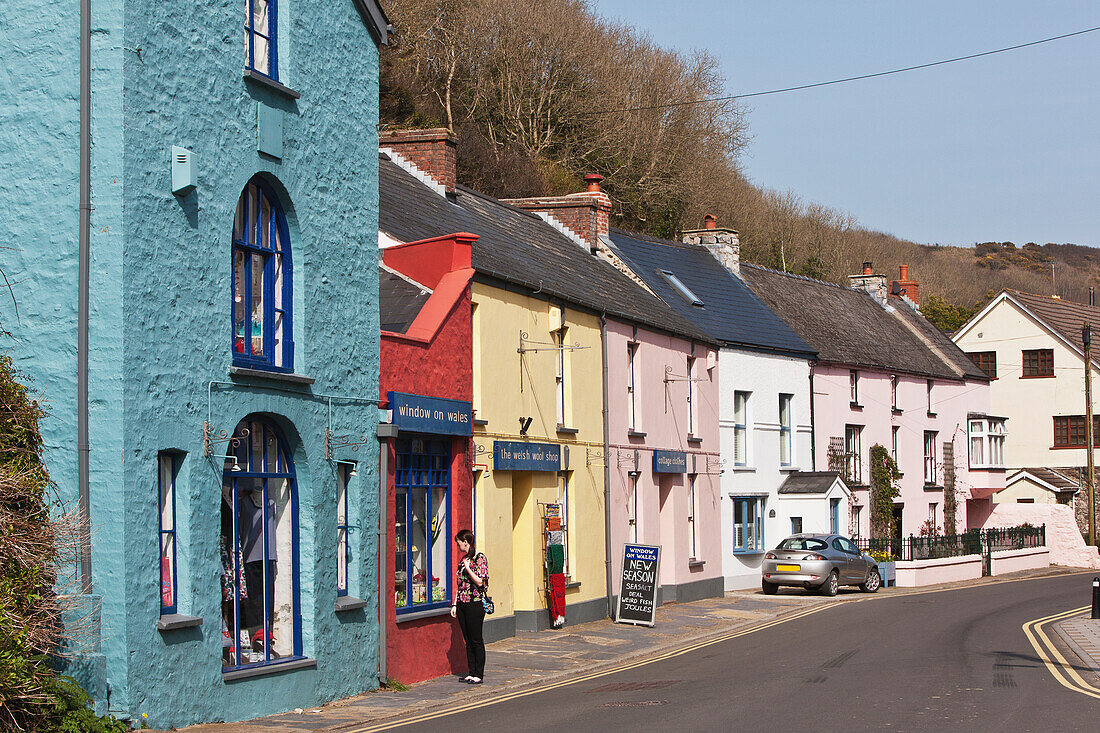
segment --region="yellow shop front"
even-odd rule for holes
[[[486,640],[508,637],[518,630],[535,630],[598,619],[608,615],[605,555],[605,509],[601,317],[531,291],[475,280],[473,285],[474,479],[474,530],[480,547],[490,561],[490,592],[496,602],[497,614],[486,619]]]

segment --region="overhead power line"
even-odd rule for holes
[[[1099,26],[1016,45],[968,55],[901,68],[820,82],[763,91],[679,102],[645,106],[593,111],[584,114],[592,115],[674,108],[678,107],[770,95],[820,87],[908,72],[1002,53],[1047,43],[1093,32],[1100,30]]]

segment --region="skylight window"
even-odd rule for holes
[[[658,273],[672,286],[674,290],[688,302],[695,306],[701,307],[705,304],[672,272],[665,270],[658,270]]]

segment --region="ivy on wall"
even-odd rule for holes
[[[886,448],[879,444],[874,444],[870,450],[870,535],[872,539],[888,539],[894,535],[895,527],[893,508],[893,499],[900,495],[898,484],[901,474],[895,462]]]

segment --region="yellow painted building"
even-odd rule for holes
[[[546,504],[560,504],[566,529],[567,617],[571,623],[607,616],[604,517],[603,403],[601,325],[599,316],[548,299],[545,295],[475,281],[473,288],[473,369],[475,421],[474,510],[477,541],[490,560],[491,590],[498,611],[486,621],[486,638],[499,638],[520,630],[544,629],[550,624],[546,596],[544,517]],[[538,451],[545,446],[556,446],[560,462],[544,461],[533,470],[509,470],[518,464],[506,460],[501,451],[510,443],[526,443]]]

